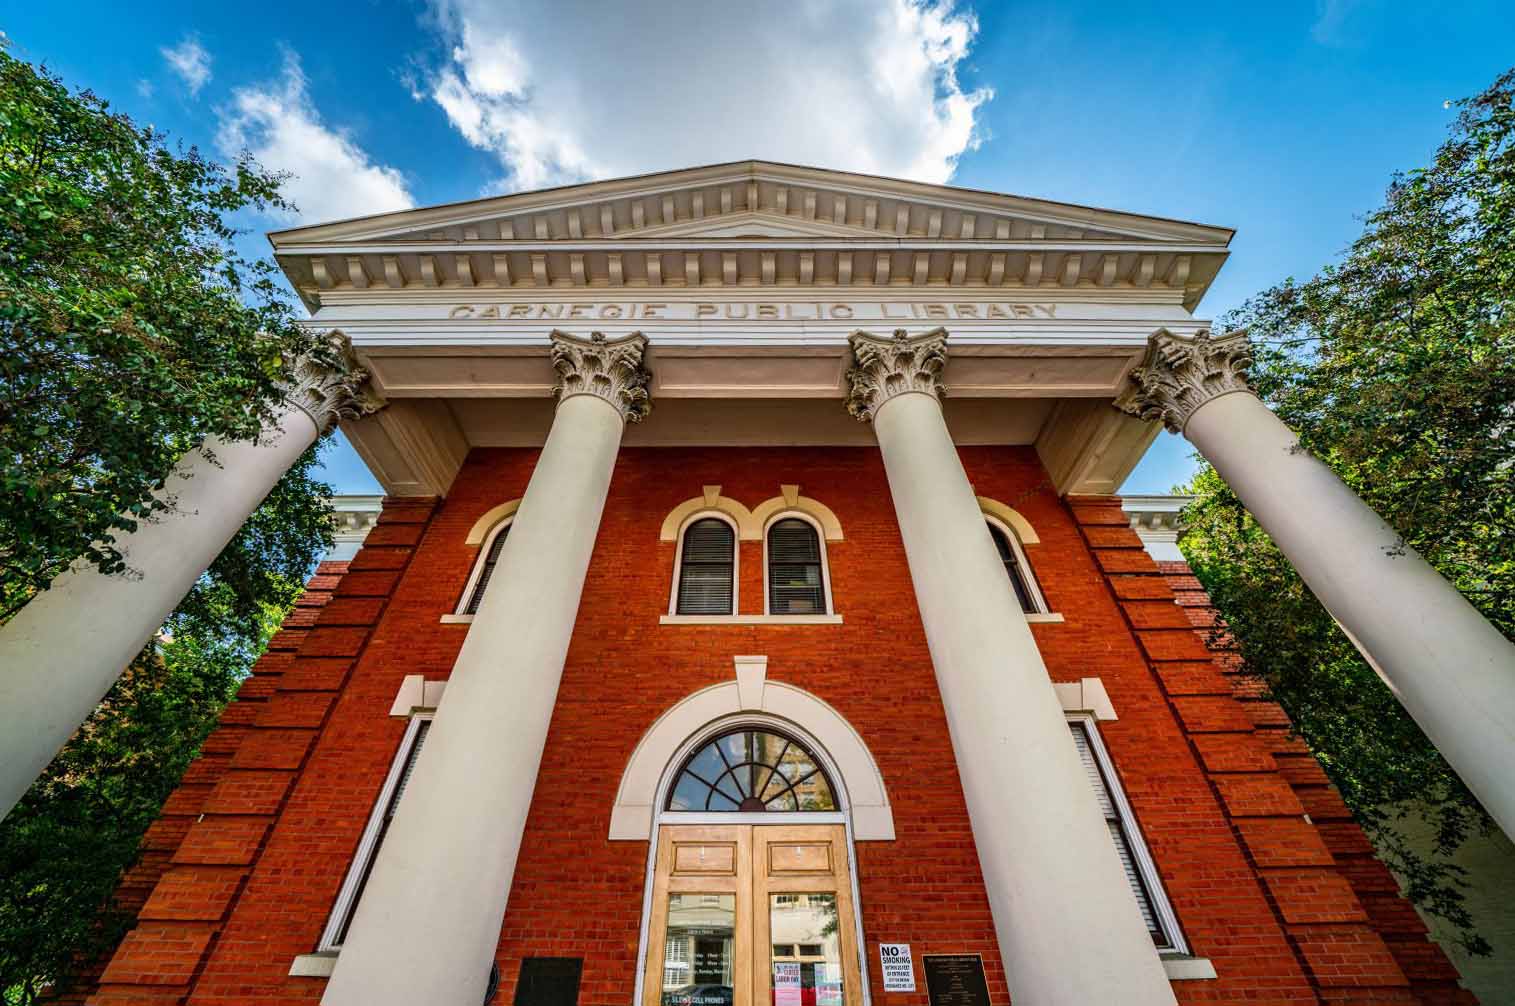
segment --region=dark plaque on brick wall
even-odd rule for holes
[[[582,969],[582,958],[556,957],[529,957],[522,960],[514,1001],[515,1006],[576,1006]]]
[[[989,998],[982,960],[978,954],[954,954],[950,955],[924,955],[922,959],[930,1006],[989,1006]]]

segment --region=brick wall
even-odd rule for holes
[[[734,654],[767,654],[769,678],[803,687],[840,710],[877,757],[895,813],[897,841],[860,843],[857,852],[865,953],[872,966],[878,941],[911,943],[914,953],[982,953],[994,1002],[1008,997],[952,751],[880,459],[876,449],[626,449],[619,455],[528,819],[498,953],[506,1003],[524,955],[583,956],[582,1004],[624,1006],[632,997],[647,856],[646,843],[606,841],[619,776],[640,736],[664,710],[698,688],[732,680]],[[1051,675],[1058,680],[1101,677],[1120,718],[1099,726],[1192,949],[1215,964],[1218,980],[1175,983],[1181,1002],[1408,1001],[1409,985],[1341,873],[1323,868],[1330,855],[1250,714],[1277,719],[1263,704],[1241,701],[1110,501],[1059,501],[1030,449],[963,448],[962,459],[977,492],[1013,505],[1036,527],[1042,542],[1026,550],[1051,608],[1066,621],[1033,626]],[[467,628],[438,622],[454,609],[478,551],[463,539],[480,514],[525,492],[535,450],[473,450],[444,503],[403,523],[386,516],[343,578],[330,608],[341,613],[284,645],[279,686],[259,685],[257,713],[235,712],[221,757],[238,781],[188,837],[152,897],[159,905],[116,956],[97,1003],[128,1003],[127,991],[162,990],[155,1002],[315,1001],[325,980],[287,976],[294,956],[313,951],[405,725],[387,713],[405,674],[446,678]],[[664,515],[711,483],[750,507],[779,494],[780,483],[794,483],[838,514],[846,539],[827,546],[839,625],[660,626],[668,605],[675,545],[657,540]],[[761,543],[740,543],[740,612],[762,612]],[[874,996],[897,1006],[924,1004],[925,993],[885,995],[873,966]]]

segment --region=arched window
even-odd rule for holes
[[[472,615],[476,614],[485,591],[495,571],[512,522],[508,519],[501,522],[490,534],[483,544],[479,560],[477,561],[469,582],[463,593],[457,614]]]
[[[715,738],[695,751],[685,762],[676,777],[667,802],[668,811],[753,813],[779,811],[826,812],[839,810],[832,785],[817,759],[797,740],[769,730],[742,727]]]
[[[830,609],[824,555],[816,527],[807,520],[793,515],[775,521],[769,528],[767,535],[767,605],[769,615],[805,615],[828,614]]]
[[[988,520],[987,524],[999,556],[1023,611],[1027,613],[1044,613],[1046,609],[1040,592],[1018,541],[1013,534],[1002,527],[995,520]]]
[[[692,521],[685,530],[680,543],[674,613],[681,615],[735,615],[735,532],[732,526],[721,518],[708,516]]]

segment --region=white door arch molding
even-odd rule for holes
[[[609,840],[651,840],[661,784],[689,740],[715,722],[745,714],[757,714],[788,722],[816,741],[822,750],[818,752],[835,770],[834,784],[850,819],[854,841],[892,841],[895,837],[892,810],[877,762],[857,732],[839,712],[816,696],[790,684],[766,681],[766,656],[736,656],[736,680],[698,690],[666,710],[643,735],[622,773],[610,821]]]

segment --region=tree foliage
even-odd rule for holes
[[[1394,176],[1383,206],[1366,217],[1364,231],[1338,262],[1304,283],[1287,281],[1251,299],[1224,322],[1249,329],[1255,353],[1250,382],[1311,452],[1327,464],[1506,635],[1515,639],[1515,107],[1515,69],[1477,96],[1459,102],[1460,115],[1429,167]],[[1487,952],[1461,907],[1460,872],[1445,859],[1467,836],[1490,825],[1480,806],[1214,471],[1205,465],[1187,490],[1196,493],[1182,549],[1219,608],[1251,669],[1263,677],[1418,904],[1460,926],[1467,949]],[[1433,826],[1437,848],[1429,858],[1412,851],[1396,823],[1410,806]]]
[[[278,178],[245,159],[229,169],[168,144],[88,92],[72,93],[56,78],[0,50],[0,621],[5,620],[80,556],[108,574],[129,574],[112,539],[170,505],[154,497],[182,455],[209,437],[251,440],[280,403],[288,362],[303,352],[327,353],[325,345],[299,328],[269,263],[244,259],[229,217],[282,205]],[[282,479],[26,796],[0,825],[0,1002],[27,1003],[113,944],[129,921],[109,899],[147,829],[330,539],[328,488],[313,478],[314,447]]]

